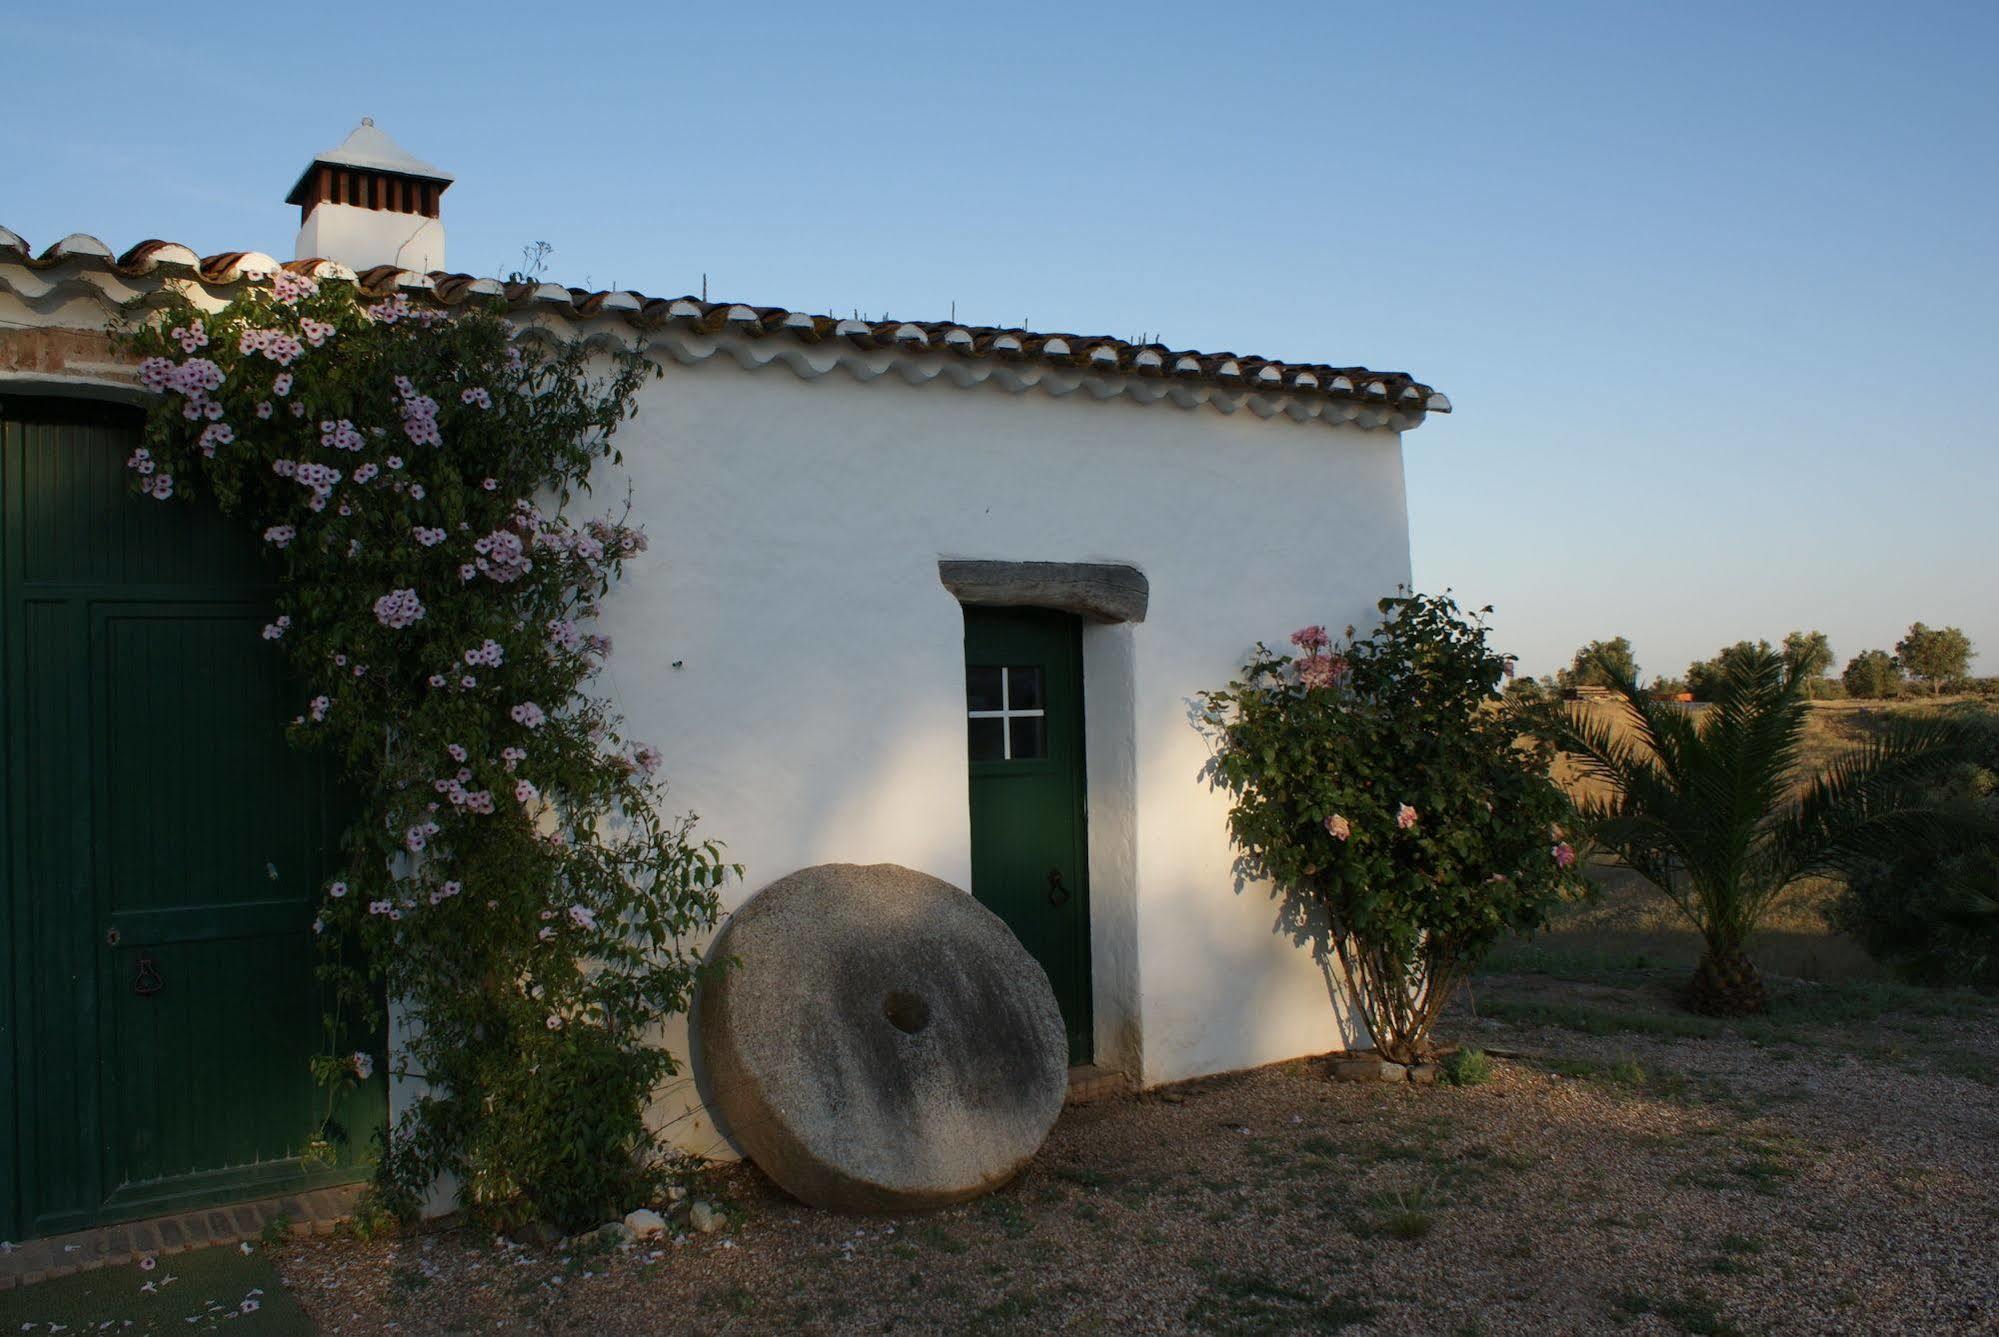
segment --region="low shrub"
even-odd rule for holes
[[[1446,1080],[1455,1086],[1466,1087],[1481,1085],[1491,1080],[1492,1066],[1489,1057],[1481,1050],[1475,1047],[1467,1047],[1452,1052],[1443,1058],[1441,1065]]]
[[[1201,724],[1215,748],[1207,778],[1233,797],[1228,821],[1243,875],[1267,878],[1283,901],[1296,941],[1337,960],[1342,986],[1384,1058],[1414,1062],[1429,1052],[1431,1028],[1454,989],[1503,936],[1537,929],[1565,890],[1581,886],[1577,854],[1562,834],[1573,809],[1549,777],[1550,749],[1523,734],[1520,713],[1501,705],[1498,688],[1508,661],[1489,646],[1479,618],[1465,616],[1450,597],[1404,594],[1379,601],[1383,623],[1370,635],[1336,644],[1323,626],[1306,627],[1292,635],[1298,658],[1258,647],[1236,682],[1202,695]]]
[[[1851,875],[1827,914],[1831,921],[1909,982],[1928,985],[1970,985],[1986,989],[1999,988],[1999,833],[1999,720],[1982,713],[1964,719],[1974,739],[1974,759],[1931,790],[1929,800],[1960,817],[1956,837],[1906,852],[1895,860],[1877,863]]]

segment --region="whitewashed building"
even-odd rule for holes
[[[253,251],[205,257],[158,240],[122,252],[78,234],[39,249],[0,228],[0,551],[4,551],[8,853],[0,894],[5,934],[0,1145],[15,1156],[15,1201],[0,1200],[0,1235],[29,1234],[277,1182],[231,1178],[231,1162],[151,1164],[141,1154],[60,1173],[63,1121],[139,1119],[109,1048],[95,1049],[135,949],[103,941],[114,890],[79,834],[74,856],[28,853],[30,830],[71,799],[36,792],[33,715],[69,710],[92,737],[109,661],[84,656],[55,677],[35,678],[48,609],[90,610],[144,573],[53,569],[37,554],[36,481],[68,476],[62,452],[119,451],[146,397],[101,334],[113,306],[171,283],[217,305],[282,264],[449,306],[503,292],[518,317],[567,337],[619,344],[644,334],[667,374],[649,383],[618,441],[652,547],[607,601],[605,620],[618,648],[604,679],[639,735],[662,746],[675,798],[748,869],[739,898],[800,867],[827,862],[898,862],[968,888],[1004,917],[1048,970],[1069,1023],[1073,1060],[1143,1086],[1327,1050],[1352,1041],[1324,966],[1283,930],[1267,888],[1237,886],[1223,800],[1200,780],[1207,749],[1189,722],[1194,693],[1226,682],[1252,645],[1309,622],[1371,624],[1375,600],[1411,578],[1401,436],[1450,404],[1410,376],[1075,336],[921,321],[863,321],[778,307],[496,281],[448,272],[440,200],[451,181],[366,123],[298,178],[296,260]],[[187,973],[239,970],[210,942],[201,966],[168,934],[150,948],[168,1000],[196,989]],[[53,991],[73,995],[85,1019],[36,1003]],[[690,1144],[709,1151],[697,1119],[680,1120]],[[150,1103],[207,1097],[167,1085]],[[84,784],[73,803],[116,803]]]

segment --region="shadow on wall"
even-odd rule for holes
[[[1333,1042],[1328,1048],[1360,1048],[1372,1043],[1365,1021],[1353,1007],[1334,945],[1327,910],[1312,897],[1294,889],[1280,888],[1270,880],[1252,857],[1237,850],[1230,865],[1233,895],[1240,902],[1259,889],[1274,903],[1270,934],[1288,939],[1293,949],[1309,951],[1326,994]],[[1222,793],[1215,727],[1197,698],[1185,698],[1187,723],[1208,747],[1208,755],[1192,778],[1213,793]],[[1278,1009],[1247,1009],[1242,1015],[1272,1016]],[[1238,1028],[1240,1041],[1252,1041],[1245,1028]],[[1260,1045],[1244,1052],[1263,1052]],[[1262,992],[1267,995],[1276,991],[1268,986]],[[1225,810],[1219,820],[1226,824]]]

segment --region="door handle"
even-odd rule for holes
[[[134,983],[134,992],[141,997],[148,997],[163,991],[164,983],[153,957],[142,953],[137,958]]]
[[[1060,869],[1051,868],[1047,876],[1049,886],[1048,901],[1053,906],[1060,907],[1069,900],[1071,894],[1064,884]]]

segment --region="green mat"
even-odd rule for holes
[[[105,1268],[0,1292],[0,1337],[19,1337],[26,1334],[88,1337],[92,1334],[183,1334],[218,1330],[249,1335],[314,1333],[315,1327],[280,1283],[275,1269],[258,1248],[247,1256],[233,1244],[159,1258],[150,1272],[135,1264]]]

